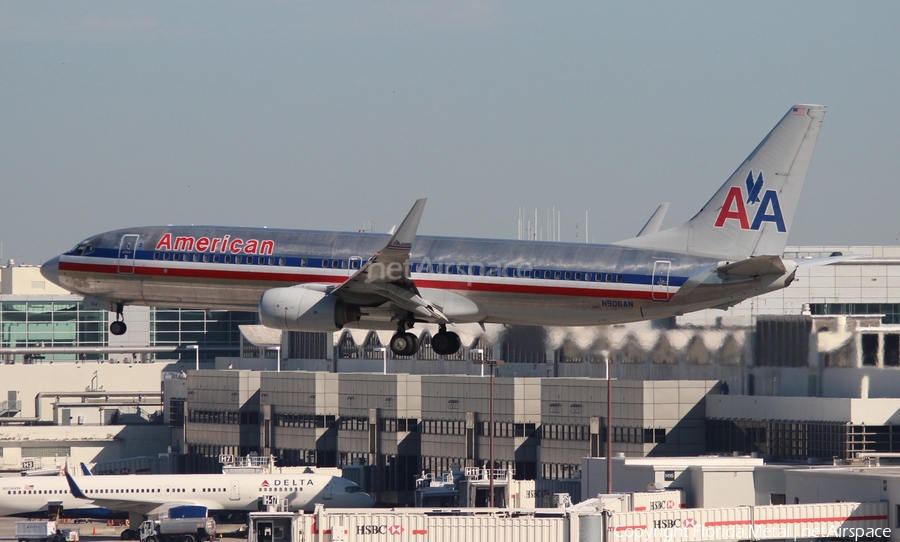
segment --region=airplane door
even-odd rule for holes
[[[122,237],[119,248],[118,261],[118,273],[123,274],[134,274],[135,256],[139,238],[138,234],[127,234]]]
[[[651,287],[651,298],[655,301],[669,301],[669,277],[671,261],[658,260],[654,264]]]
[[[232,501],[239,501],[240,497],[239,482],[237,481],[230,481],[230,490],[229,499]]]

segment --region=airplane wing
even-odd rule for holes
[[[215,503],[198,500],[185,501],[181,500],[173,500],[171,496],[148,494],[128,499],[117,498],[111,496],[94,497],[85,493],[78,485],[67,469],[64,469],[66,479],[72,496],[78,499],[86,500],[99,507],[119,512],[126,512],[140,514],[145,516],[165,511],[174,506],[195,505],[202,506],[215,509]]]
[[[443,324],[451,323],[449,318],[437,307],[425,300],[420,294],[410,277],[409,257],[426,202],[424,198],[416,201],[412,208],[385,246],[379,251],[346,281],[332,290],[330,294],[349,300],[356,298],[373,296],[383,298],[397,306],[431,322]]]

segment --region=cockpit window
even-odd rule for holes
[[[353,486],[347,486],[344,488],[346,493],[355,493],[360,491],[360,487],[356,485],[351,485]]]
[[[93,252],[95,248],[91,245],[85,244],[79,244],[70,251],[72,253],[79,256],[87,255]]]

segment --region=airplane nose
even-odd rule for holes
[[[60,285],[59,268],[59,257],[55,257],[45,262],[41,267],[40,271],[43,277],[56,285]]]
[[[361,492],[359,496],[357,507],[362,508],[367,508],[375,506],[375,500],[372,496],[367,493]]]

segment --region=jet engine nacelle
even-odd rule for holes
[[[331,332],[341,329],[345,324],[360,321],[361,315],[359,307],[348,304],[334,296],[305,286],[297,286],[286,288],[274,288],[263,293],[259,305],[259,313],[262,324],[268,327],[291,331],[318,331]]]

